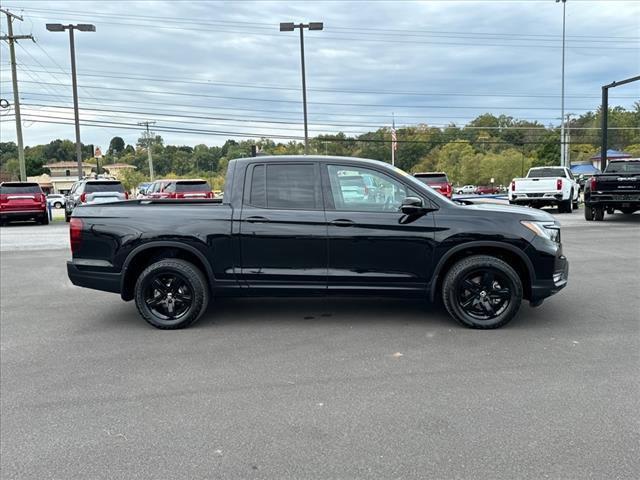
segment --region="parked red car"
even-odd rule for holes
[[[440,193],[450,199],[452,198],[453,190],[452,184],[449,181],[446,173],[442,172],[424,172],[420,173],[415,173],[414,176],[416,178]]]
[[[162,192],[168,196],[165,198],[180,199],[212,198],[215,198],[209,184],[206,180],[196,179],[191,179],[189,180],[176,180],[172,181],[163,188]]]
[[[13,220],[35,220],[44,225],[49,224],[49,219],[47,209],[46,197],[38,183],[24,182],[4,182],[0,184],[0,224],[4,224]]]
[[[156,180],[147,188],[145,193],[144,198],[149,199],[169,198],[169,194],[163,191],[173,180]]]
[[[480,195],[489,194],[496,194],[500,193],[500,189],[498,187],[490,186],[478,186],[475,193]]]

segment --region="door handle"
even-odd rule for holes
[[[331,225],[342,227],[350,227],[356,225],[354,224],[356,223],[351,220],[347,219],[337,219],[335,220],[330,222]]]
[[[269,219],[265,217],[261,216],[249,216],[251,217],[247,217],[245,220],[250,223],[264,223],[269,222]]]

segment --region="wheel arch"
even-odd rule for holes
[[[134,299],[134,289],[136,280],[138,276],[148,265],[162,259],[169,258],[178,258],[191,262],[203,272],[208,281],[210,292],[214,283],[214,278],[213,269],[209,261],[204,254],[194,247],[185,243],[169,241],[153,241],[139,246],[132,250],[124,261],[122,269],[121,292],[121,296],[123,300],[128,301]]]
[[[445,276],[452,266],[460,260],[473,255],[487,255],[496,257],[504,260],[515,269],[522,281],[523,287],[523,295],[525,299],[530,299],[531,295],[531,287],[534,281],[535,270],[530,260],[523,251],[512,245],[500,242],[480,241],[463,243],[452,248],[443,255],[438,262],[434,271],[429,291],[429,297],[432,302],[435,301],[437,294],[440,290]]]

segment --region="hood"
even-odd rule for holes
[[[534,208],[509,205],[482,203],[484,204],[472,204],[459,207],[469,211],[476,211],[480,216],[484,212],[492,212],[510,214],[518,217],[524,220],[556,222],[555,218],[551,214]]]

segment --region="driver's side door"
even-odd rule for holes
[[[322,166],[325,207],[328,226],[328,289],[348,293],[387,290],[423,290],[430,279],[433,267],[431,261],[434,244],[434,218],[432,212],[410,219],[398,211],[402,200],[408,196],[421,197],[398,178],[378,170],[345,164],[326,165]],[[366,188],[355,188],[359,183],[359,177],[363,178]]]

